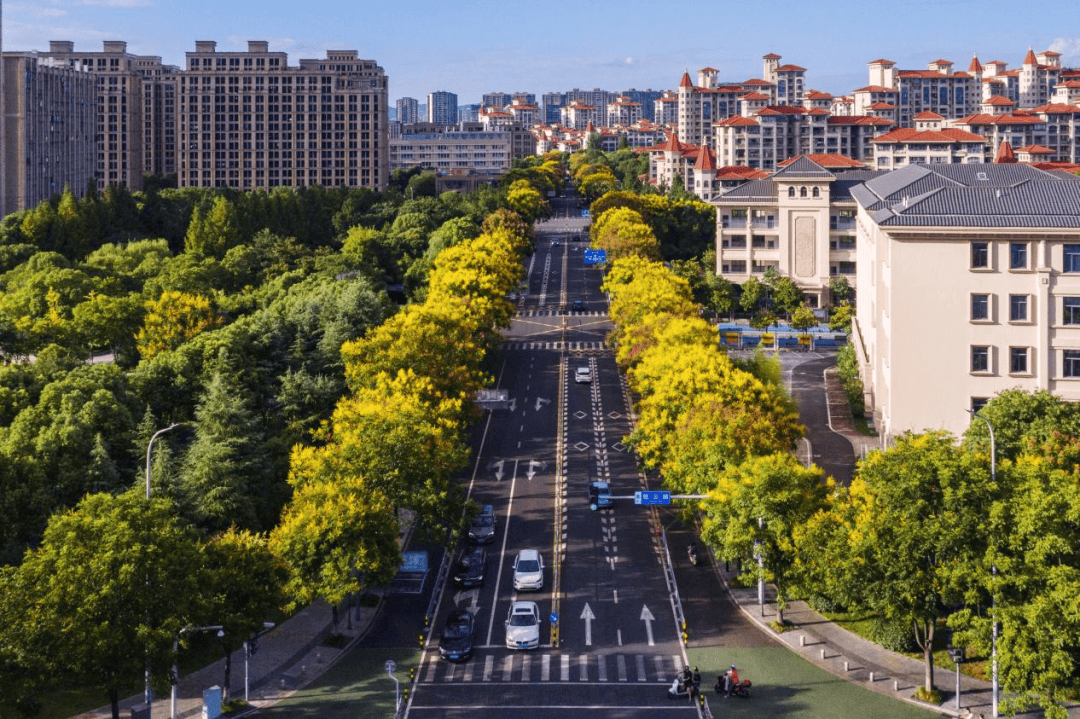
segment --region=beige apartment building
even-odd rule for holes
[[[387,76],[373,60],[360,59],[356,50],[328,51],[325,59],[301,59],[298,66],[289,66],[286,52],[270,52],[266,41],[249,41],[247,51],[218,51],[214,41],[197,41],[195,52],[188,52],[178,91],[178,186],[233,187],[248,190],[283,186],[368,187],[381,190],[389,180],[388,128],[389,124]]]
[[[520,128],[513,132],[510,128],[488,129],[481,123],[461,123],[457,125],[444,125],[437,123],[419,123],[406,127],[401,136],[390,140],[390,170],[420,167],[444,173],[469,170],[476,175],[502,175],[512,167],[514,135],[523,135],[535,149],[535,139],[531,133]]]
[[[50,41],[50,51],[39,53],[40,57],[81,69],[94,75],[97,82],[97,165],[96,176],[98,187],[125,185],[132,190],[141,190],[145,167],[144,162],[144,116],[143,79],[136,67],[138,56],[127,52],[127,43],[123,41],[104,41],[102,52],[76,51],[72,41]]]
[[[1069,401],[1080,401],[1080,177],[1063,173],[1048,173],[1023,164],[945,164],[931,167],[912,165],[874,177],[851,190],[856,203],[857,307],[852,336],[873,421],[886,442],[904,432],[943,429],[960,435],[970,423],[969,413],[1004,389],[1047,390]]]
[[[95,151],[97,135],[97,90],[95,77],[83,69],[56,62],[32,52],[4,52],[0,66],[3,77],[3,121],[0,128],[0,215],[31,208],[63,191],[65,185],[69,185],[76,196],[81,196],[89,180],[93,179],[98,165]]]

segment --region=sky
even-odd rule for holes
[[[845,0],[827,2],[700,0],[622,0],[616,3],[535,3],[516,0],[413,0],[409,2],[233,0],[0,0],[4,50],[47,50],[50,40],[73,40],[76,50],[100,51],[104,40],[126,40],[129,53],[160,56],[167,63],[181,66],[197,40],[217,40],[219,50],[245,50],[248,40],[267,40],[270,50],[288,52],[290,66],[302,58],[322,58],[328,49],[357,50],[361,58],[376,60],[389,76],[389,101],[405,96],[424,102],[429,91],[456,92],[459,104],[479,103],[484,92],[531,92],[536,94],[573,89],[676,89],[683,72],[708,67],[718,68],[721,80],[736,81],[762,77],[762,56],[771,52],[806,69],[807,87],[839,95],[868,84],[867,62],[881,57],[896,62],[898,69],[922,69],[938,58],[954,61],[956,70],[966,70],[973,54],[983,62],[999,60],[1018,68],[1028,49],[1061,51],[1064,66],[1080,67],[1080,8],[1064,2],[1051,11],[1006,0],[894,0],[888,3]]]

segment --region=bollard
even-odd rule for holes
[[[805,647],[805,635],[800,635],[799,639],[800,647]]]
[[[820,657],[822,660],[826,659],[826,649],[822,648],[820,651]]]
[[[284,678],[282,678],[281,680],[280,678],[279,686],[281,690],[285,690],[286,688],[286,682]]]
[[[424,635],[422,634],[420,635],[419,636],[419,645],[422,649],[424,642]]]
[[[872,670],[869,674],[869,681],[872,685],[873,684],[875,680],[874,672]]]
[[[844,671],[847,672],[849,671],[849,662],[845,660],[844,663]]]
[[[899,684],[898,680],[894,680],[894,691],[898,692],[899,690]]]
[[[307,674],[306,673],[306,665],[301,665],[300,669],[300,673],[302,676]]]
[[[321,652],[317,652],[316,655],[316,662],[318,663],[322,663],[323,661],[322,657],[321,656]]]

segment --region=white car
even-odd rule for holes
[[[540,615],[538,606],[535,602],[527,601],[517,601],[512,603],[506,622],[506,647],[513,649],[534,649],[539,647],[540,625]]]
[[[591,383],[592,379],[591,370],[588,366],[576,367],[574,378],[576,383]]]
[[[536,550],[520,550],[514,562],[513,586],[515,590],[542,590],[544,580],[543,569],[543,562],[540,553]]]

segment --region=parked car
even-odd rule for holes
[[[572,306],[572,310],[576,312],[585,311],[585,305],[583,300],[578,299],[573,302]]]
[[[589,485],[589,497],[590,509],[594,511],[598,509],[612,507],[613,503],[609,483],[601,481],[592,481]]]
[[[587,366],[576,367],[574,378],[576,383],[591,383],[592,379],[591,369]]]
[[[483,585],[486,561],[486,550],[478,545],[464,549],[457,563],[453,580],[458,586],[467,587]]]
[[[465,610],[453,610],[448,615],[441,632],[438,646],[440,655],[449,661],[464,661],[472,657],[473,649],[474,618],[472,614]]]
[[[516,601],[511,605],[506,622],[506,647],[513,649],[533,649],[539,647],[540,625],[540,615],[538,606],[535,602],[527,601]]]
[[[519,591],[530,590],[538,590],[542,589],[544,581],[542,557],[538,551],[533,549],[526,549],[519,552],[514,562],[513,585],[514,589]]]
[[[480,512],[472,521],[468,529],[467,535],[469,540],[477,544],[486,544],[494,541],[496,529],[496,519],[492,505],[483,505]]]

